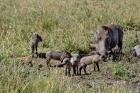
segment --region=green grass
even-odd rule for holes
[[[97,85],[91,88],[87,87],[86,84],[89,80],[83,80],[79,77],[65,77],[62,69],[52,69],[52,71],[45,70],[40,72],[37,69],[37,67],[29,68],[26,66],[17,67],[17,64],[21,65],[21,62],[14,57],[29,56],[31,55],[29,44],[31,35],[35,32],[39,34],[43,37],[43,42],[39,46],[39,52],[45,52],[49,50],[67,50],[71,52],[77,52],[78,50],[82,50],[89,51],[89,45],[92,40],[93,35],[97,27],[101,25],[115,24],[119,24],[123,26],[125,30],[124,37],[123,52],[127,55],[131,49],[134,45],[133,43],[135,39],[135,33],[140,30],[140,5],[139,7],[140,1],[138,0],[83,0],[0,0],[0,92],[3,93],[95,93],[99,92],[104,93],[132,93],[131,91],[125,87],[120,87],[120,85],[116,84],[108,86],[104,83],[104,77],[108,76],[114,80],[140,81],[140,72],[139,74],[140,68],[139,69],[140,64],[138,62],[132,63],[128,63],[126,59],[127,56],[120,62],[118,63],[112,63],[110,62],[101,64],[102,69],[101,73],[96,72],[89,76],[84,76],[93,78],[89,81],[103,81],[99,82],[99,86]],[[91,71],[92,67],[87,70]],[[137,35],[140,35],[139,31]],[[133,92],[139,92],[138,90]]]

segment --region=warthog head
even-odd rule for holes
[[[110,47],[111,42],[111,38],[110,33],[112,31],[109,27],[105,26],[102,26],[98,28],[96,32],[95,39],[95,41],[96,45],[95,45],[97,52],[99,52],[101,55],[106,56],[107,56],[107,53],[108,55],[111,51],[110,52],[111,48],[111,45]]]

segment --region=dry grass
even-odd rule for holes
[[[90,88],[86,86],[87,80],[83,80],[78,77],[71,78],[63,76],[63,70],[52,69],[51,71],[45,70],[41,72],[37,70],[37,66],[30,68],[27,66],[23,66],[17,67],[17,63],[19,66],[22,60],[17,60],[16,57],[29,56],[30,52],[29,44],[30,38],[33,32],[39,33],[43,38],[43,42],[39,46],[39,52],[44,52],[48,50],[59,50],[78,51],[79,49],[89,51],[89,45],[92,40],[93,35],[98,25],[118,24],[122,25],[125,29],[124,44],[123,49],[124,53],[128,53],[133,45],[135,38],[135,30],[140,31],[140,5],[140,0],[86,0],[11,0],[0,0],[0,62],[0,92],[3,93],[65,93],[92,93],[96,92],[103,93],[131,93],[128,88],[120,87],[117,83],[116,85],[108,86],[102,82]],[[104,80],[97,78],[104,76],[100,74],[110,73],[111,77],[124,80],[134,80],[139,77],[139,70],[140,63],[135,63],[131,64],[126,62],[125,57],[120,64],[106,63],[102,66],[104,72],[98,73],[94,73],[89,77],[94,78],[89,81],[95,80],[96,82]],[[136,73],[136,77],[130,79],[129,75],[127,76],[128,72],[132,76]],[[125,77],[118,75],[118,73],[126,73]],[[140,91],[134,91],[138,93]],[[115,69],[111,68],[115,67]]]

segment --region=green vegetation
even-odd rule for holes
[[[140,93],[139,89],[131,89],[115,83],[108,85],[104,82],[111,79],[115,82],[116,80],[121,81],[131,81],[136,84],[140,85],[140,62],[128,63],[126,58],[129,52],[133,45],[135,38],[135,33],[140,30],[140,0],[0,0],[0,93],[99,93],[135,93],[133,92]],[[125,29],[125,34],[124,39],[123,50],[126,56],[122,61],[114,63],[113,62],[101,63],[101,72],[92,72],[92,74],[88,76],[76,77],[65,77],[62,68],[59,69],[55,68],[51,68],[51,70],[46,69],[42,71],[38,71],[37,68],[36,63],[34,63],[35,66],[31,68],[25,65],[22,65],[23,61],[17,60],[17,57],[30,56],[30,49],[29,44],[31,35],[35,32],[40,34],[43,38],[44,41],[39,45],[39,52],[44,52],[48,50],[63,50],[74,51],[83,50],[88,51],[90,42],[93,40],[92,37],[96,29],[100,25],[107,25],[112,23],[122,25]],[[93,67],[89,67],[88,71],[92,71]],[[140,35],[139,31],[137,35]]]

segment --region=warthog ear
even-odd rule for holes
[[[112,29],[107,26],[102,26],[102,28],[106,31],[112,31],[110,30]]]

